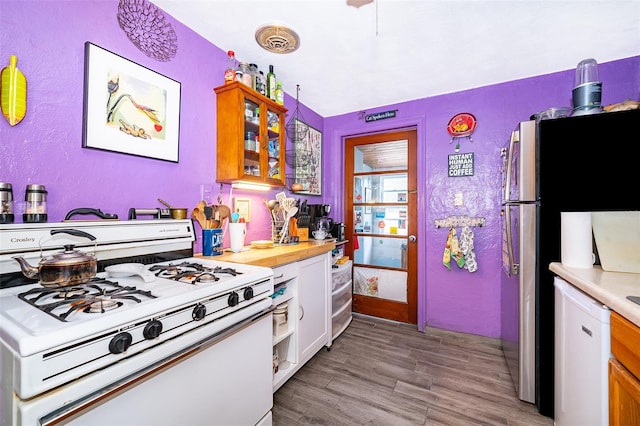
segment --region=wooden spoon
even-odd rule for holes
[[[197,221],[200,225],[202,229],[208,229],[207,221],[205,216],[203,212],[197,207],[192,210],[192,212],[191,217]]]

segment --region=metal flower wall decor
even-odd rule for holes
[[[157,7],[146,0],[119,0],[117,19],[119,24],[131,42],[135,45],[144,53],[148,56],[157,60],[165,62],[174,58],[177,51],[177,36],[170,23],[166,22],[165,16]]]

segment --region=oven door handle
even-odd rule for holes
[[[101,389],[83,398],[68,404],[64,407],[41,418],[40,425],[47,426],[57,425],[71,417],[72,418],[95,405],[115,397],[126,391],[130,387],[147,377],[158,373],[208,348],[249,327],[267,315],[271,314],[276,309],[275,304],[270,306],[243,320],[215,334],[190,345],[175,353],[159,361]]]

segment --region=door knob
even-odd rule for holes
[[[415,235],[410,235],[408,238],[409,242],[416,242],[417,239]]]

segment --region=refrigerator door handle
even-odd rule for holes
[[[512,167],[514,148],[519,139],[519,131],[512,131],[507,154],[506,167],[506,174],[504,190],[504,198],[505,202],[511,201],[510,195],[511,191]]]
[[[513,240],[511,218],[511,213],[512,205],[507,204],[505,207],[505,217],[506,241],[508,257],[509,265],[509,276],[513,276],[518,274],[519,264],[515,264],[513,245]]]

